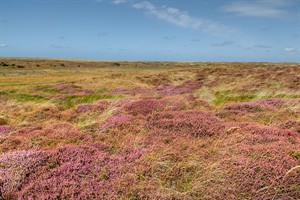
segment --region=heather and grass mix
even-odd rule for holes
[[[117,65],[113,62],[1,58],[0,75],[0,199],[300,199],[300,65],[284,63],[189,63],[145,62],[121,62]]]

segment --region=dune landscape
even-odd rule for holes
[[[1,58],[0,69],[0,199],[298,199],[300,195],[300,65],[291,63],[235,63],[213,62],[142,62],[47,59],[15,58]]]

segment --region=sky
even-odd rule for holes
[[[0,57],[9,57],[72,58],[94,60],[134,60],[157,61],[222,61],[261,62],[300,62],[300,0],[179,0],[149,0],[145,1],[137,0],[0,0]]]

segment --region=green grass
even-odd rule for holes
[[[228,90],[230,91],[221,91],[215,92],[214,96],[215,98],[213,101],[213,103],[217,106],[225,104],[231,102],[246,102],[254,100],[256,98],[256,94],[246,93],[239,93],[235,92]]]
[[[272,92],[258,91],[260,92],[252,91],[248,91],[244,92],[231,90],[226,90],[224,91],[218,91],[213,94],[213,101],[214,105],[218,106],[223,105],[227,103],[234,102],[247,102],[259,100],[269,98],[292,98],[290,99],[296,98],[300,98],[300,94],[298,93],[292,93],[276,92]]]
[[[294,66],[287,64],[270,64],[266,67],[260,63],[202,63],[124,62],[120,61],[100,62],[27,59],[4,60],[10,67],[0,67],[0,123],[0,149],[0,167],[4,173],[14,176],[10,169],[15,166],[23,173],[22,168],[31,157],[26,150],[42,152],[47,158],[42,162],[33,163],[36,169],[29,169],[32,176],[19,176],[4,178],[3,187],[11,184],[11,195],[21,193],[29,196],[36,191],[38,196],[43,190],[27,190],[33,185],[39,186],[41,177],[51,181],[53,176],[48,176],[48,172],[54,170],[59,172],[63,166],[54,162],[62,152],[67,151],[61,156],[70,156],[70,166],[79,167],[77,174],[62,168],[66,174],[60,181],[69,181],[68,177],[79,178],[71,187],[62,186],[61,194],[68,191],[71,197],[80,194],[81,190],[86,193],[104,190],[102,194],[109,195],[113,194],[117,198],[128,199],[246,199],[292,197],[299,193],[298,174],[295,170],[283,179],[273,184],[287,173],[290,169],[298,169],[300,158],[299,138],[297,136],[298,124],[288,123],[288,128],[283,128],[287,121],[299,122],[299,102],[298,79],[289,78],[300,72],[300,65]],[[207,137],[191,137],[185,134],[185,125],[176,133],[152,128],[151,121],[156,118],[157,112],[172,115],[163,122],[167,128],[179,122],[171,116],[189,111],[210,114],[217,119],[206,126],[213,128],[225,127],[220,133]],[[282,98],[284,106],[253,111],[237,112],[225,109],[223,105],[233,102],[252,102],[269,98]],[[164,104],[167,111],[159,110],[160,106],[154,107],[155,113],[134,116],[125,106],[144,99],[153,99]],[[155,95],[158,88],[167,82],[176,89],[185,86],[186,81],[197,81],[201,87],[183,94],[172,96]],[[106,122],[111,121],[110,116],[129,115],[132,120],[130,125],[106,126]],[[26,152],[24,159],[15,161],[8,167],[3,167],[2,160],[13,151]],[[78,105],[93,104],[102,100],[109,100],[108,104],[101,108],[86,106],[88,112],[79,112]],[[118,89],[126,89],[130,91],[137,87],[146,88],[152,92],[148,92],[122,94]],[[108,187],[99,187],[97,191],[86,187],[87,183],[96,184],[94,188],[109,183]],[[56,191],[45,182],[45,192],[51,194]],[[184,121],[194,129],[194,121],[188,117]],[[91,163],[83,174],[80,166]],[[78,151],[71,153],[73,148],[81,147],[83,155]],[[282,133],[293,131],[291,135],[280,135],[282,128]],[[23,70],[16,66],[27,66]],[[93,167],[104,167],[93,171]],[[19,188],[13,184],[22,183]],[[17,159],[10,155],[9,160]],[[62,195],[57,198],[69,198]],[[31,154],[37,157],[41,154]]]
[[[58,94],[62,92],[58,89],[54,88],[50,86],[43,86],[41,87],[37,87],[37,91],[38,90],[44,93],[53,94]]]
[[[77,106],[75,105],[84,104],[89,104],[99,100],[106,99],[114,99],[122,97],[120,96],[115,96],[107,94],[90,94],[88,95],[75,95],[67,96],[66,98],[59,102],[59,104],[61,104],[65,106],[67,108],[71,108]]]
[[[295,152],[291,155],[294,157],[299,160],[300,160],[300,152]]]
[[[30,101],[39,102],[48,100],[48,99],[42,96],[38,95],[21,94],[20,94],[16,96],[16,100],[22,102],[26,102]]]
[[[50,98],[46,97],[41,94],[37,94],[32,91],[31,93],[27,93],[21,92],[21,93],[16,90],[10,90],[8,91],[4,91],[0,92],[0,98],[10,100],[14,100],[18,102],[35,102],[37,103],[46,102],[50,100]]]

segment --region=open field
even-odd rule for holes
[[[300,199],[300,65],[289,63],[203,63],[81,61],[1,58],[0,63],[0,199]]]

